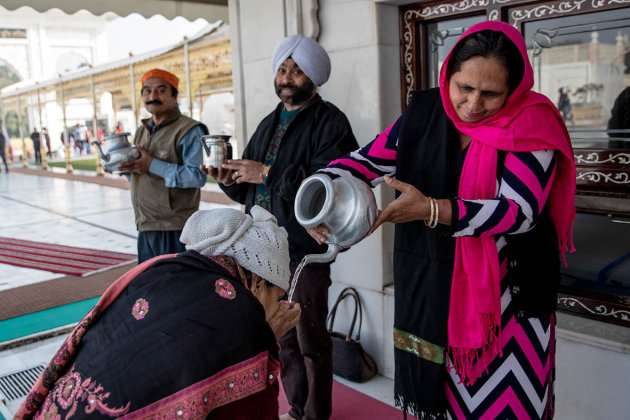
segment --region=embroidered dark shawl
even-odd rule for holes
[[[208,258],[192,250],[176,256],[162,256],[146,262],[121,277],[104,294],[99,302],[76,327],[43,373],[18,411],[16,419],[47,415],[77,418],[113,418],[161,417],[169,413],[185,418],[204,418],[213,410],[262,391],[275,384],[280,365],[275,337],[265,320],[263,307],[243,283],[242,271],[231,257]],[[277,399],[272,399],[271,403],[277,412]]]

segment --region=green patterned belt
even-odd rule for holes
[[[394,327],[394,346],[399,349],[409,352],[424,359],[440,364],[444,363],[444,348],[435,344],[431,343],[412,334],[398,329]]]

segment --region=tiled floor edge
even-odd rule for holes
[[[0,351],[8,350],[26,345],[43,340],[61,335],[69,334],[73,330],[77,323],[76,322],[70,324],[59,327],[46,331],[41,332],[7,341],[0,343]]]
[[[17,340],[22,339],[26,339],[71,324],[78,322],[98,301],[99,297],[85,300],[41,311],[2,321],[0,321],[0,331],[4,331],[0,337],[0,351],[6,343],[12,343]]]

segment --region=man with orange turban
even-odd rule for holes
[[[158,255],[185,252],[185,247],[180,241],[180,236],[186,220],[198,209],[200,200],[200,188],[206,183],[206,177],[199,168],[203,160],[203,153],[200,137],[208,133],[206,126],[200,122],[182,115],[178,107],[177,101],[179,78],[175,75],[162,69],[151,69],[143,75],[141,93],[146,109],[152,116],[143,120],[134,137],[134,143],[142,153],[139,159],[119,164],[118,171],[130,174],[132,200],[138,232],[138,259],[139,263]]]

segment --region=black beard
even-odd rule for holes
[[[315,86],[310,79],[301,86],[297,85],[277,85],[274,79],[274,87],[277,95],[281,100],[285,104],[294,106],[297,105],[301,105],[312,97]],[[292,93],[281,93],[282,89],[286,87],[292,88]]]

